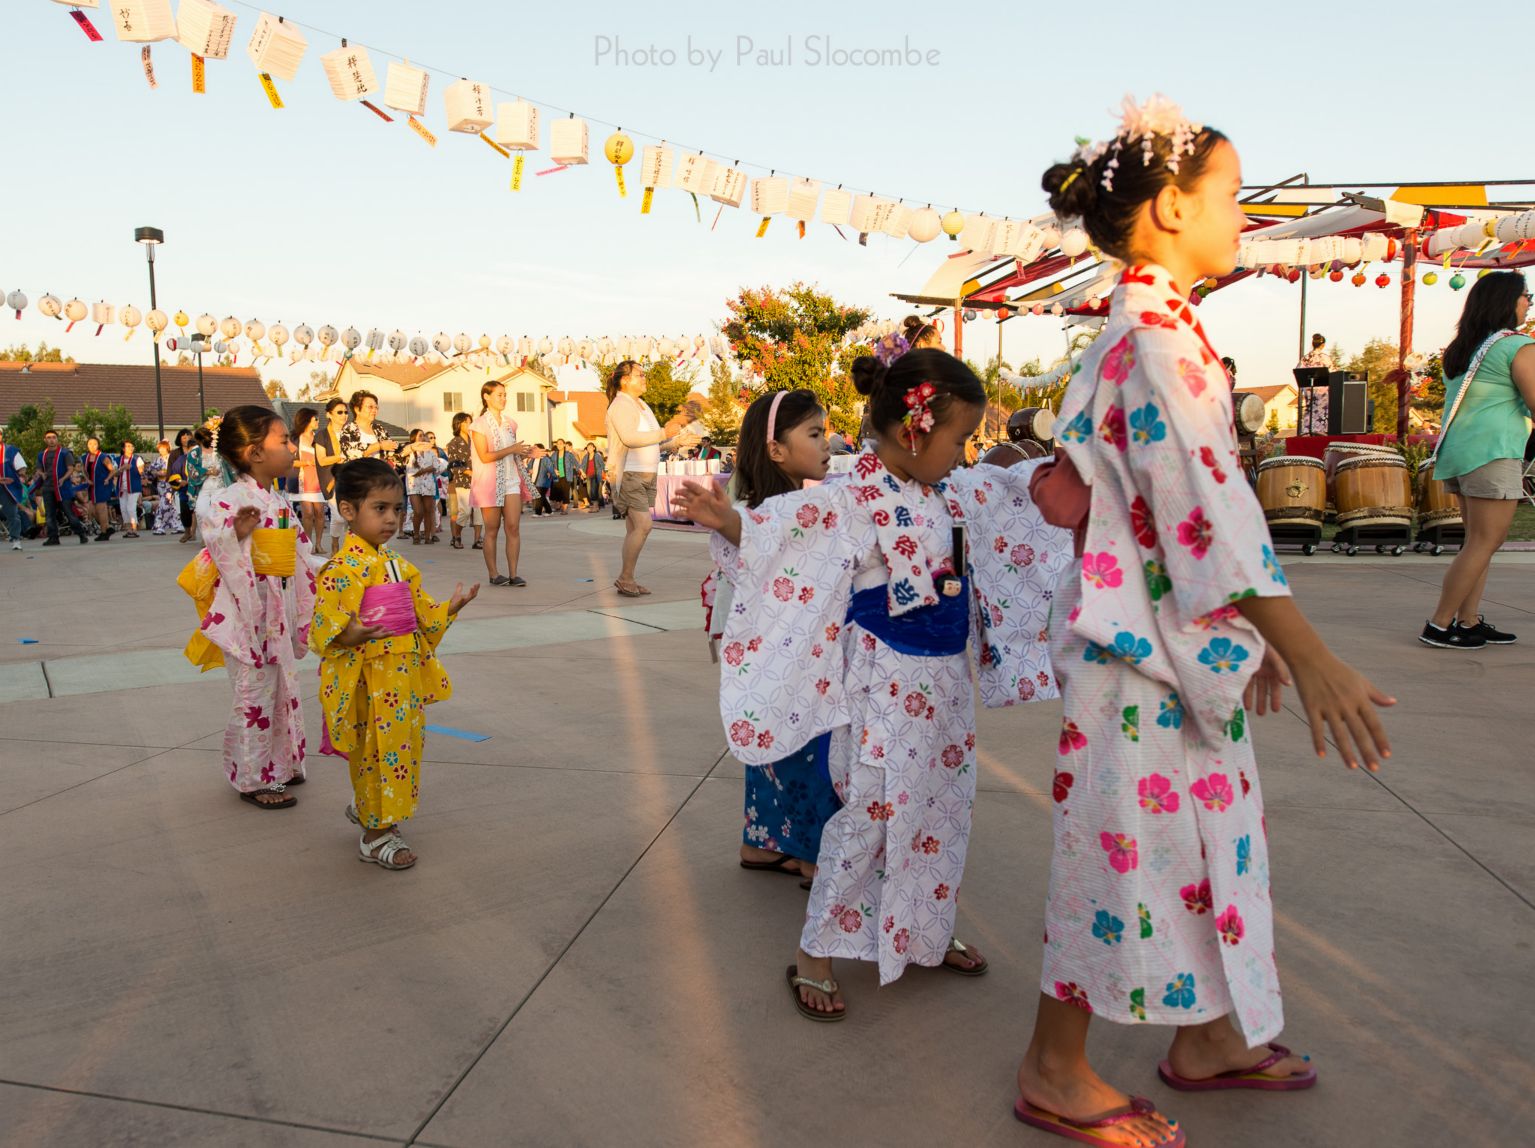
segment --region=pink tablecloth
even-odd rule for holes
[[[673,497],[687,481],[700,482],[710,478],[722,484],[727,483],[731,476],[727,474],[703,475],[698,476],[659,474],[657,478],[657,493],[652,512],[653,519],[684,522],[688,520],[679,516],[672,506]]]

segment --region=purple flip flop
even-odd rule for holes
[[[1276,1043],[1269,1043],[1270,1056],[1248,1069],[1228,1071],[1211,1078],[1196,1080],[1182,1077],[1173,1071],[1169,1061],[1164,1060],[1159,1064],[1158,1073],[1163,1082],[1173,1089],[1192,1092],[1237,1089],[1284,1091],[1302,1090],[1314,1086],[1317,1081],[1317,1070],[1309,1064],[1304,1072],[1282,1077],[1266,1075],[1266,1069],[1292,1054],[1291,1049]]]
[[[1075,1121],[1040,1108],[1020,1097],[1015,1100],[1014,1111],[1015,1118],[1023,1123],[1077,1142],[1092,1145],[1112,1145],[1116,1142],[1099,1134],[1100,1130],[1109,1129],[1136,1117],[1158,1113],[1155,1104],[1146,1098],[1132,1096],[1127,1109],[1090,1121]],[[1174,1127],[1169,1138],[1158,1141],[1152,1148],[1185,1148],[1186,1136],[1181,1128]]]

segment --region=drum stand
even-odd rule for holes
[[[1331,548],[1334,553],[1344,552],[1351,557],[1357,555],[1362,546],[1374,545],[1377,554],[1384,554],[1389,550],[1393,556],[1401,556],[1407,546],[1412,543],[1410,526],[1403,524],[1376,524],[1363,523],[1338,529]]]
[[[1320,545],[1322,534],[1322,527],[1320,523],[1314,525],[1299,523],[1269,523],[1269,530],[1272,542],[1276,548],[1280,545],[1289,545],[1298,546],[1303,554],[1309,556],[1314,554]]]
[[[1458,518],[1452,521],[1419,527],[1413,545],[1414,552],[1428,552],[1435,556],[1442,554],[1446,545],[1454,546],[1457,550],[1463,547],[1465,539],[1465,530],[1463,521]]]

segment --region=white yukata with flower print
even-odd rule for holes
[[[1262,640],[1230,603],[1243,597],[1288,595],[1258,502],[1238,463],[1228,379],[1182,292],[1162,268],[1128,269],[1114,294],[1107,325],[1066,393],[1057,424],[1062,447],[1093,492],[1081,558],[1063,582],[1051,624],[1051,654],[1066,702],[1054,787],[1054,835],[1042,991],[1109,1019],[1189,1026],[1228,1014],[1252,1047],[1275,1037],[1282,1027],[1281,997],[1274,958],[1266,827],[1242,692],[1265,652]]]
[[[956,901],[964,868],[976,782],[974,701],[964,635],[968,613],[968,640],[985,704],[1002,705],[1057,696],[1045,641],[1050,594],[1070,556],[1070,535],[1044,523],[1027,495],[1028,464],[1007,471],[988,466],[957,474],[939,488],[897,481],[870,451],[856,460],[853,476],[771,499],[742,515],[742,542],[729,575],[737,590],[724,623],[721,709],[732,752],[748,766],[776,762],[830,731],[829,776],[844,805],[825,825],[801,945],[811,955],[877,961],[882,985],[897,979],[907,964],[938,965],[953,935]],[[950,567],[955,519],[966,524],[971,597],[958,605],[958,653],[903,653],[847,615],[854,592],[872,590],[883,621],[895,621],[940,603],[934,578]]]

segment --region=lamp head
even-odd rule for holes
[[[164,240],[164,234],[162,230],[154,227],[140,227],[135,229],[135,238],[136,242],[150,246],[162,244]]]

